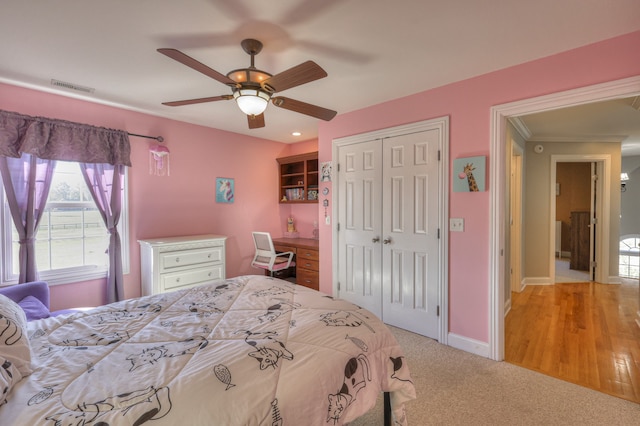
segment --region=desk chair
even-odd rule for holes
[[[268,232],[253,232],[253,237],[255,249],[255,255],[251,264],[252,267],[268,270],[273,278],[274,272],[275,272],[287,269],[292,266],[296,266],[293,260],[294,252],[288,252],[276,253],[272,239]]]

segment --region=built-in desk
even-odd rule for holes
[[[285,252],[290,251],[294,253],[296,283],[319,291],[319,240],[308,238],[274,238],[273,241],[276,252]]]

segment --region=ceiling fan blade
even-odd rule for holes
[[[314,105],[288,98],[284,97],[272,97],[272,102],[275,106],[314,117],[327,121],[330,121],[338,112]]]
[[[312,61],[307,61],[275,75],[269,78],[262,83],[263,88],[272,92],[279,92],[313,81],[326,77],[328,74],[318,65]]]
[[[231,79],[183,53],[175,49],[169,48],[159,48],[157,51],[197,71],[226,85],[235,86],[236,82]]]
[[[258,128],[265,127],[265,123],[264,114],[261,114],[257,115],[247,115],[249,129],[253,129]]]
[[[228,100],[233,99],[233,95],[219,95],[221,96],[209,97],[178,101],[168,102],[164,102],[161,104],[168,106],[180,106],[193,104],[210,102],[224,100]]]

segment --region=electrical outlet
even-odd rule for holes
[[[450,231],[455,232],[463,232],[464,230],[464,219],[462,218],[450,218]]]

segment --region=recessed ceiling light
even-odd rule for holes
[[[301,132],[295,131],[291,133],[293,134],[291,135],[296,136],[301,136]]]

